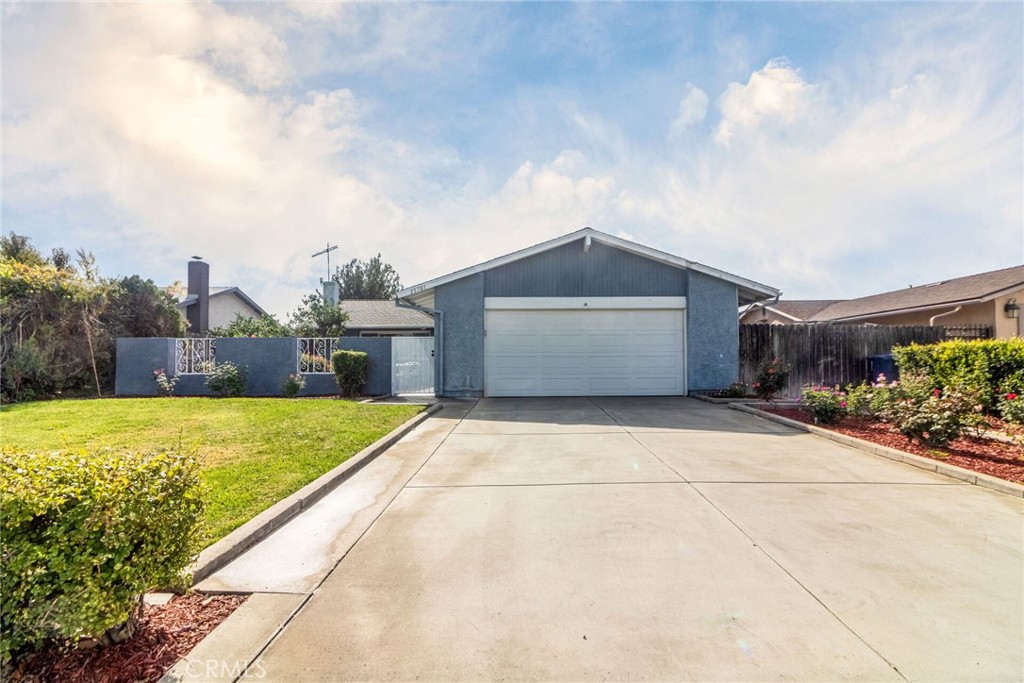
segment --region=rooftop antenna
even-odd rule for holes
[[[315,258],[318,256],[323,255],[327,255],[327,280],[331,280],[330,269],[330,252],[338,248],[338,245],[331,246],[328,241],[326,248],[313,254],[311,258]]]

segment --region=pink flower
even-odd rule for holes
[[[1014,400],[1017,398],[1017,394],[1010,392],[1012,393],[1007,394],[1006,397],[1007,400]]]

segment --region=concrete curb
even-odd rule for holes
[[[746,405],[755,405],[764,403],[764,400],[757,398],[723,398],[713,397],[697,393],[691,393],[686,396],[702,401],[718,405],[731,405],[735,404]],[[775,402],[780,405],[799,405],[798,399],[779,399]]]
[[[443,404],[437,402],[322,476],[262,512],[243,525],[201,552],[192,570],[193,585],[198,583],[226,565],[301,512],[311,506],[332,490],[352,476],[430,416],[443,408]]]
[[[1024,498],[1024,485],[1018,484],[932,459],[880,445],[867,441],[763,411],[746,405],[731,404],[729,408],[754,415],[758,417],[801,430],[846,446],[852,447],[868,453],[910,465],[971,484],[1020,498]]]

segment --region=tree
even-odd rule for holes
[[[392,299],[402,287],[399,276],[391,265],[383,262],[379,253],[368,262],[364,262],[354,259],[344,266],[338,267],[332,279],[339,283],[341,290],[340,295],[342,300],[361,299],[374,299],[383,300]]]
[[[185,323],[176,307],[175,301],[151,280],[144,279],[136,274],[111,281],[112,289],[108,305],[99,318],[111,337],[178,337],[185,335]]]
[[[236,313],[235,319],[228,325],[211,330],[210,334],[215,337],[283,337],[292,336],[292,331],[272,314],[268,314],[254,318],[248,318]]]
[[[0,236],[0,256],[9,260],[33,266],[40,266],[47,262],[31,243],[30,238],[13,233],[4,236]],[[66,259],[63,265],[55,264],[59,269],[64,270],[68,269],[69,263]]]
[[[44,259],[27,238],[12,233],[0,238],[0,400],[5,402],[42,398],[69,393],[101,393],[104,386],[109,388],[114,376],[116,337],[175,336],[183,335],[184,325],[172,299],[149,281],[138,276],[110,279],[100,277],[92,253],[78,249],[76,266],[72,266],[68,253],[57,247],[49,259]]]
[[[303,337],[337,337],[343,334],[349,316],[340,306],[325,300],[321,293],[315,292],[303,297],[302,302],[296,311],[289,315],[289,323],[296,336]]]

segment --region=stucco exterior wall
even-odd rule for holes
[[[246,318],[253,318],[258,317],[258,313],[251,308],[244,302],[233,294],[225,294],[211,297],[209,303],[209,326],[211,330],[216,328],[225,326],[233,322],[237,313]]]
[[[739,363],[738,293],[736,285],[695,272],[690,272],[686,314],[688,387],[689,391],[707,390],[725,387],[738,379]]]
[[[435,385],[441,388],[441,395],[453,397],[479,397],[483,395],[484,379],[484,273],[479,273],[440,286],[435,291],[435,307],[443,312],[442,348],[444,356],[442,377],[440,356],[436,353]]]
[[[755,307],[745,313],[740,321],[741,324],[793,324],[795,321],[770,310],[764,310],[759,307]]]

